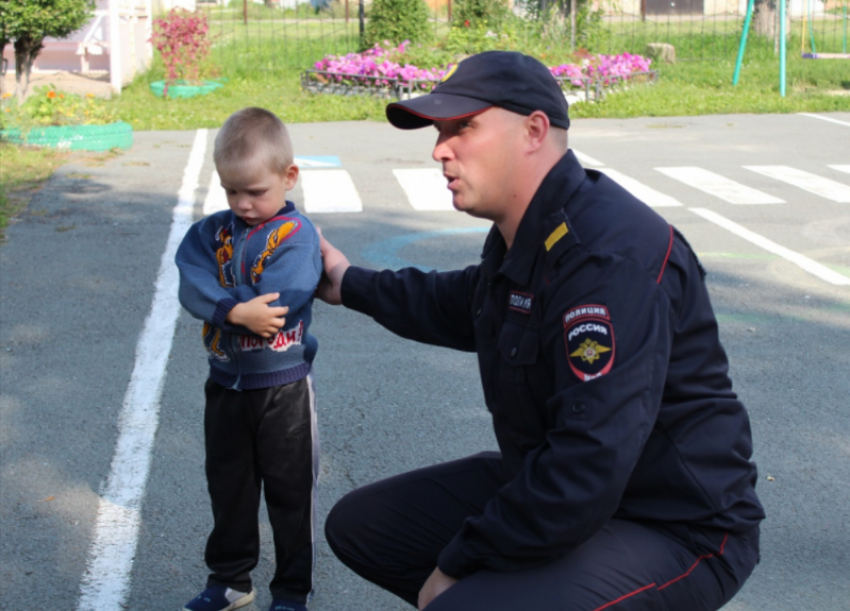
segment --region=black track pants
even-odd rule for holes
[[[540,567],[505,573],[482,570],[462,580],[429,604],[427,611],[514,611],[525,609],[540,611],[715,611],[724,605],[740,588],[758,561],[758,531],[744,536],[677,526],[662,529],[615,518],[586,542],[554,563]],[[340,500],[328,516],[325,529],[329,544],[338,557],[355,572],[416,606],[419,590],[436,565],[439,553],[460,529],[465,518],[477,515],[505,482],[498,453],[487,453],[407,473],[357,489]]]
[[[314,555],[315,496],[319,454],[312,375],[292,384],[264,389],[241,391],[228,390],[208,380],[205,389],[207,399],[205,417],[206,471],[215,525],[207,543],[205,560],[212,572],[207,585],[224,585],[240,591],[248,591],[252,588],[250,572],[258,562],[260,547],[258,520],[260,494],[263,489],[274,538],[276,569],[270,588],[273,597],[304,603],[311,590]]]

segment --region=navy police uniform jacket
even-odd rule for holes
[[[343,304],[369,315],[397,335],[431,344],[477,352],[484,393],[509,481],[488,504],[482,515],[468,519],[438,559],[444,573],[459,578],[483,568],[506,571],[548,563],[585,541],[612,518],[741,534],[755,528],[765,515],[754,490],[756,477],[748,415],[732,390],[727,361],[698,260],[683,237],[662,218],[602,173],[583,170],[570,150],[543,180],[522,220],[510,251],[494,225],[485,243],[481,263],[459,271],[440,273],[409,269],[379,272],[353,267],[346,272],[342,288]]]

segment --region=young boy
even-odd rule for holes
[[[284,196],[296,184],[299,169],[293,162],[292,145],[285,126],[273,113],[259,108],[246,108],[230,116],[215,139],[214,161],[230,207],[192,225],[175,256],[180,273],[179,301],[192,315],[204,321],[203,340],[209,355],[210,374],[205,386],[206,403],[204,419],[206,471],[214,521],[204,557],[211,571],[205,591],[185,605],[185,611],[225,611],[248,605],[254,598],[250,573],[259,558],[258,510],[263,486],[274,538],[276,569],[270,588],[273,600],[270,611],[303,611],[312,586],[314,555],[315,487],[318,470],[318,446],[311,365],[317,350],[317,340],[308,333],[313,295],[321,274],[319,239],[314,226]]]

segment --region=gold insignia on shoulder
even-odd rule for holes
[[[550,251],[557,242],[569,232],[569,230],[566,223],[562,222],[548,237],[545,242],[545,247],[547,251]]]

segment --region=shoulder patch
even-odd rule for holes
[[[613,366],[615,353],[615,338],[608,308],[601,305],[583,305],[568,310],[564,315],[564,336],[567,356],[570,368],[580,381],[588,381],[608,373]]]

